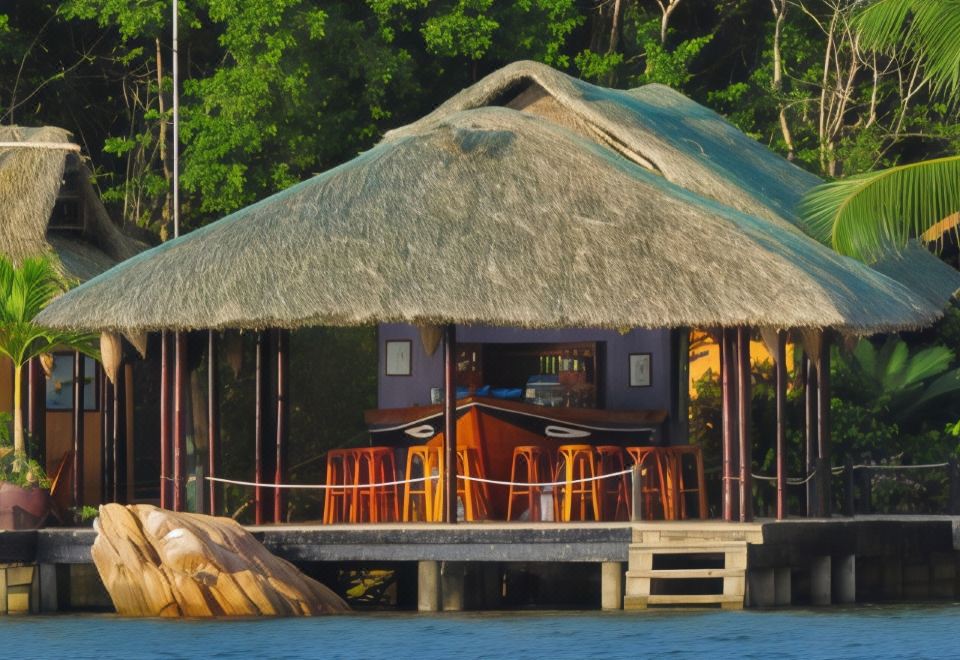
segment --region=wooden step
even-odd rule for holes
[[[661,570],[649,569],[627,570],[626,575],[627,579],[632,578],[675,579],[700,579],[734,577],[744,577],[746,571],[742,568],[703,568],[699,569],[665,569]]]
[[[708,594],[706,595],[664,595],[628,596],[624,597],[624,609],[644,609],[650,606],[715,605],[720,605],[725,609],[743,609],[743,597],[735,595],[718,595]]]
[[[656,544],[638,543],[633,543],[629,545],[630,550],[641,550],[659,554],[696,553],[717,553],[736,552],[746,550],[747,541],[714,541],[691,538],[688,542],[665,542]]]

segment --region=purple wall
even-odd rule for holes
[[[457,341],[473,343],[520,343],[601,341],[606,343],[606,363],[603,369],[606,397],[606,407],[612,409],[670,409],[670,332],[666,330],[633,330],[624,335],[615,331],[594,329],[532,330],[478,326],[457,326]],[[417,328],[404,324],[383,324],[378,327],[379,362],[378,403],[380,408],[398,408],[430,404],[430,387],[441,387],[443,383],[442,361],[443,357],[442,343],[433,356],[426,356]],[[385,341],[409,338],[412,348],[412,376],[384,376]],[[652,386],[643,388],[628,388],[628,353],[648,352],[652,354]]]

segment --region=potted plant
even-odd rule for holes
[[[89,355],[96,355],[95,335],[88,333],[55,331],[38,326],[33,319],[52,299],[67,288],[67,283],[57,270],[50,257],[27,258],[17,268],[6,256],[0,256],[0,354],[9,358],[14,367],[12,445],[7,423],[0,424],[0,530],[43,525],[49,511],[49,486],[42,467],[27,456],[22,414],[22,385],[23,367],[32,359],[58,348],[77,350]]]

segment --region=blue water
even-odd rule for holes
[[[758,658],[770,659],[811,658],[861,659],[960,657],[960,603],[949,606],[901,606],[789,611],[596,613],[591,612],[416,615],[412,614],[360,614],[310,619],[194,621],[132,620],[109,615],[91,616],[0,617],[0,658],[92,658],[97,660],[143,658],[381,658],[400,659],[545,658],[551,660],[609,658]]]

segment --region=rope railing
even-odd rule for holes
[[[216,477],[203,477],[209,481],[240,486],[284,489],[301,489],[320,490],[349,488],[354,489],[381,488],[442,479],[440,475],[431,475],[423,477],[374,483],[344,484],[280,484],[234,480]],[[504,486],[523,487],[521,488],[536,487],[544,488],[586,483],[607,479],[621,477],[632,472],[632,467],[620,471],[570,480],[542,482],[517,482],[488,479],[457,474],[458,480],[469,481]],[[170,480],[169,476],[164,478]]]

